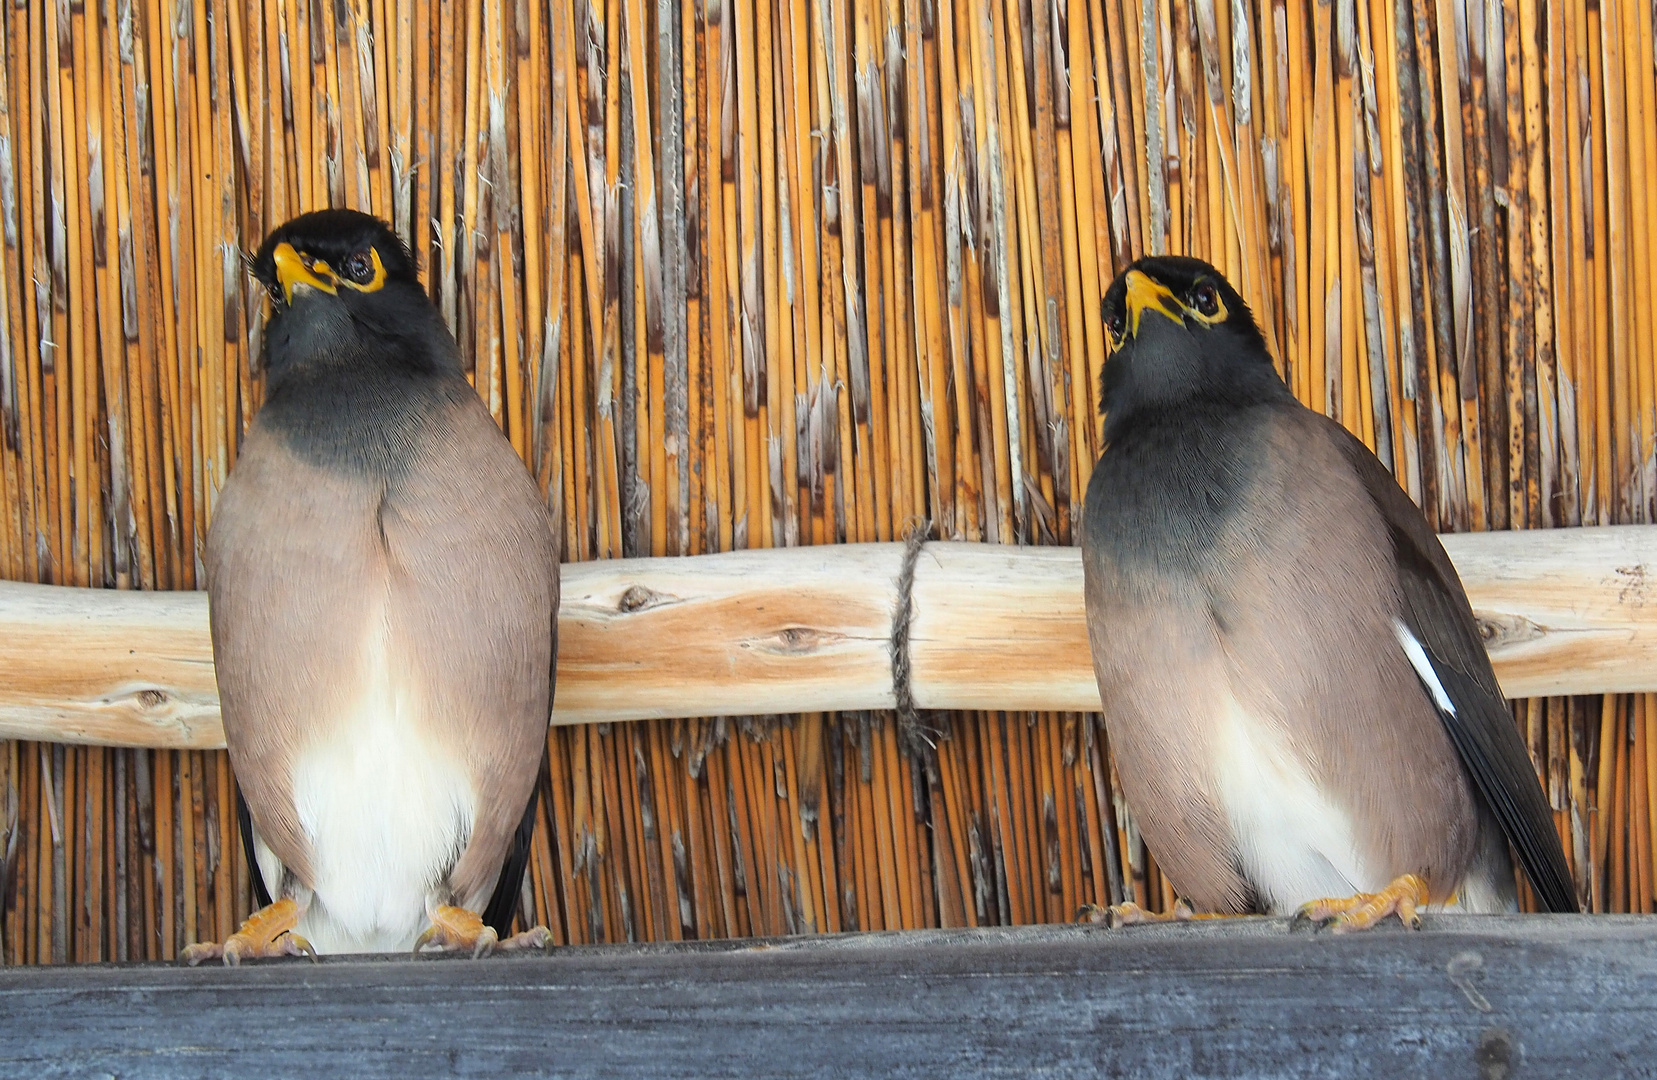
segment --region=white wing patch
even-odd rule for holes
[[[1450,716],[1456,715],[1456,709],[1419,641],[1404,622],[1395,618],[1394,623],[1395,634],[1405,654],[1423,685],[1430,693],[1438,710]]]

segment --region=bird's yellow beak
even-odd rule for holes
[[[286,301],[291,304],[297,287],[304,286],[331,294],[337,294],[337,277],[325,261],[311,258],[298,252],[291,244],[281,243],[274,249],[273,258],[277,275]]]
[[[1139,331],[1141,314],[1148,310],[1155,310],[1176,323],[1183,324],[1184,317],[1181,305],[1170,289],[1140,271],[1131,269],[1126,276],[1126,300],[1128,336],[1136,337]]]

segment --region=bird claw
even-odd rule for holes
[[[535,949],[543,950],[551,944],[552,935],[546,927],[539,926],[502,940],[494,929],[483,924],[480,914],[458,906],[440,905],[431,910],[431,924],[417,939],[413,949],[416,954],[426,951],[461,952],[470,951],[472,958],[478,959],[494,953]]]
[[[1190,921],[1198,917],[1189,903],[1182,899],[1177,899],[1172,910],[1167,913],[1153,913],[1132,902],[1127,902],[1106,907],[1088,904],[1078,910],[1076,922],[1102,923],[1112,929],[1145,923]]]
[[[190,966],[196,966],[206,960],[221,959],[226,966],[235,967],[246,958],[270,958],[305,955],[314,963],[318,958],[315,950],[307,940],[292,931],[303,910],[293,899],[283,898],[254,913],[222,943],[197,943],[187,946],[180,955],[180,959]]]
[[[478,913],[455,906],[444,905],[436,908],[432,915],[431,923],[414,942],[413,953],[418,954],[430,948],[435,951],[452,952],[470,951],[471,957],[475,959],[490,955],[499,939],[493,928],[484,925]]]
[[[1373,893],[1360,893],[1344,898],[1325,898],[1311,901],[1298,908],[1290,922],[1291,931],[1303,923],[1311,924],[1315,930],[1329,929],[1336,933],[1369,929],[1385,919],[1389,915],[1396,915],[1403,925],[1413,930],[1421,930],[1422,922],[1417,909],[1428,902],[1428,888],[1424,879],[1414,874],[1405,874],[1397,878],[1380,891]]]
[[[485,927],[478,937],[471,954],[473,960],[492,954],[498,942],[498,934],[490,927]]]
[[[501,952],[527,950],[547,950],[552,944],[552,936],[550,930],[543,926],[535,926],[528,930],[501,941],[496,945],[496,950]]]

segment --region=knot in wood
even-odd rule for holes
[[[146,709],[157,709],[165,705],[168,701],[168,696],[165,691],[155,688],[148,688],[138,692],[136,696],[137,702],[140,707]]]
[[[625,614],[633,613],[650,606],[658,599],[658,595],[643,585],[634,584],[623,593],[617,605],[618,612]]]
[[[798,626],[784,627],[778,634],[778,641],[784,651],[795,653],[805,653],[813,651],[819,646],[822,636],[819,632],[811,628]]]
[[[1522,616],[1506,614],[1474,613],[1479,633],[1487,650],[1515,645],[1539,639],[1545,635],[1544,627]]]

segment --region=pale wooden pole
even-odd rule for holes
[[[901,544],[855,544],[573,564],[565,568],[554,725],[661,718],[894,708],[893,619],[905,549]],[[122,746],[206,749],[223,745],[203,592],[140,593],[0,582],[0,737]],[[1657,527],[1620,526],[1443,537],[1484,626],[1498,676],[1511,697],[1657,691]],[[917,556],[907,648],[910,690],[918,709],[1092,711],[1099,707],[1084,623],[1080,553],[1074,548],[1028,548],[949,542],[923,545]]]

